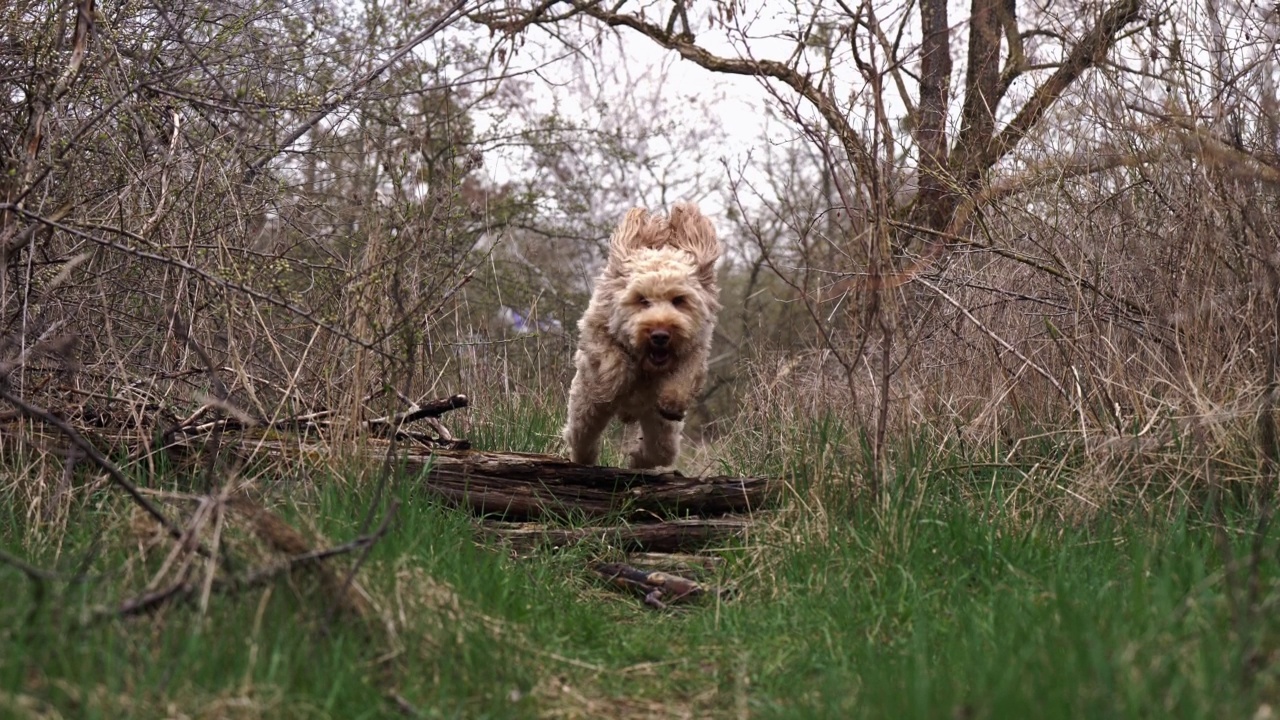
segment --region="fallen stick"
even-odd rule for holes
[[[432,401],[422,405],[414,407],[407,411],[386,417],[373,419],[367,421],[363,424],[370,429],[385,428],[399,429],[402,424],[429,418],[434,419],[453,409],[467,408],[470,399],[461,393],[453,396]],[[452,437],[442,437],[441,440],[452,440]]]
[[[66,422],[47,410],[30,404],[0,386],[0,398],[12,405],[24,415],[57,428],[70,442],[81,450],[90,461],[105,472],[113,483],[124,490],[132,499],[137,504],[162,526],[173,539],[183,541],[185,534],[182,528],[169,518],[153,503],[143,495],[135,484],[131,482],[117,466],[108,459],[92,444]],[[208,549],[201,545],[196,548],[202,555],[210,556]]]
[[[626,561],[633,567],[643,570],[663,570],[681,574],[697,581],[725,566],[725,558],[715,555],[692,554],[679,552],[627,552]]]
[[[698,583],[683,577],[656,571],[644,571],[619,563],[607,563],[593,566],[593,570],[607,582],[615,586],[641,595],[645,604],[659,610],[666,609],[668,604],[703,595],[709,591]]]
[[[331,419],[335,413],[330,410],[322,410],[272,421],[249,417],[226,417],[196,425],[190,424],[216,406],[215,402],[201,407],[196,413],[165,431],[163,438],[167,439],[178,434],[190,436],[208,433],[219,428],[229,431],[234,430],[265,429],[289,430],[327,429],[336,424]],[[400,431],[403,425],[420,420],[437,418],[450,410],[466,408],[470,399],[463,393],[414,406],[407,411],[365,421],[358,424],[369,431],[382,434]],[[452,441],[452,438],[440,438],[444,441]]]
[[[283,560],[265,565],[240,576],[216,577],[212,585],[215,593],[235,593],[262,586],[296,570],[311,570],[317,574],[326,592],[334,596],[335,605],[361,619],[367,618],[371,611],[362,589],[349,580],[342,582],[322,561],[371,547],[385,535],[396,507],[393,502],[377,529],[340,545],[313,550],[300,534],[276,515],[246,498],[240,497],[230,499],[229,504],[233,509],[249,518],[255,526],[254,531],[264,543],[287,556]],[[197,584],[183,578],[164,588],[127,599],[115,606],[94,608],[87,622],[112,618],[151,614],[167,605],[192,599],[199,588]]]
[[[136,615],[150,614],[172,600],[181,599],[190,599],[194,594],[196,585],[183,580],[162,589],[144,594],[124,601],[115,609],[98,610],[96,614],[103,617],[113,616],[128,617]]]

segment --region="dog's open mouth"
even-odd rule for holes
[[[670,361],[672,357],[672,351],[668,348],[650,347],[647,354],[646,358],[649,364],[655,368],[661,368],[667,365]]]

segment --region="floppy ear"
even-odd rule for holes
[[[614,231],[610,241],[609,266],[616,271],[621,272],[628,258],[637,250],[647,247],[656,247],[661,244],[661,227],[658,219],[652,216],[644,208],[632,208],[627,213]]]
[[[677,203],[671,210],[668,223],[671,231],[670,243],[693,254],[698,266],[698,280],[708,290],[716,289],[715,264],[722,253],[722,248],[712,224],[693,203]]]

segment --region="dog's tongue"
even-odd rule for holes
[[[649,352],[650,360],[656,364],[660,365],[665,363],[669,359],[670,351],[663,348],[652,348]]]

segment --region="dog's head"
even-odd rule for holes
[[[629,212],[612,237],[609,270],[622,281],[614,298],[610,328],[615,337],[630,349],[648,372],[667,372],[676,365],[692,344],[701,342],[714,324],[715,315],[720,308],[714,265],[721,251],[713,226],[693,205],[681,204],[673,208],[669,221],[636,208]]]
[[[712,224],[693,203],[677,203],[672,208],[669,219],[653,214],[642,208],[632,208],[612,234],[610,243],[609,270],[618,275],[626,274],[635,256],[643,251],[669,248],[686,254],[686,262],[696,268],[698,281],[708,292],[717,295],[719,291],[715,274],[715,264],[723,252]]]

